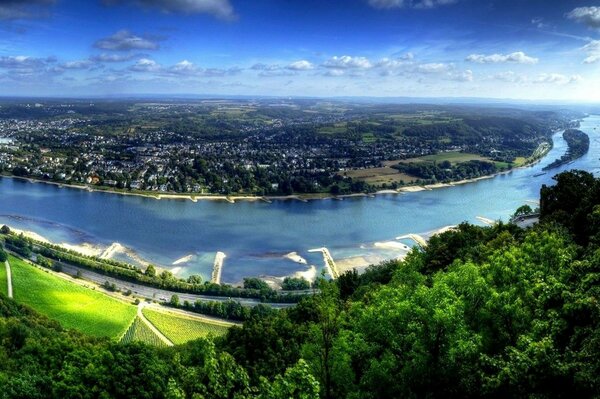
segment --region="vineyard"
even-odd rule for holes
[[[14,294],[14,299],[18,302],[32,308],[40,313],[58,321],[64,328],[72,328],[93,336],[117,338],[121,336],[135,316],[136,308],[97,291],[83,287],[39,269],[18,258],[10,256],[9,261],[11,265]]]
[[[143,310],[144,316],[159,330],[170,340],[175,344],[181,344],[196,339],[211,336],[219,336],[225,334],[231,324],[209,321],[203,321],[198,319],[172,313],[153,310],[147,308]]]
[[[136,317],[131,325],[120,341],[122,343],[142,342],[151,345],[159,347],[166,347],[165,343],[143,322],[140,318],[136,316]]]

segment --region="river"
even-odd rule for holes
[[[222,274],[222,282],[235,283],[248,276],[282,277],[296,273],[317,274],[325,267],[321,253],[307,252],[314,248],[327,247],[336,261],[345,264],[375,262],[403,255],[405,251],[374,244],[393,241],[396,237],[415,232],[426,236],[437,229],[465,221],[481,225],[480,217],[495,220],[507,220],[517,207],[538,201],[541,184],[552,184],[552,176],[566,169],[582,169],[598,174],[600,169],[600,116],[591,116],[582,121],[580,129],[590,135],[590,151],[582,158],[542,175],[541,169],[566,152],[567,147],[560,132],[553,136],[553,149],[536,165],[484,180],[451,187],[398,195],[379,195],[373,198],[351,198],[340,200],[245,202],[231,203],[216,201],[163,200],[73,189],[9,178],[0,178],[0,223],[36,233],[54,242],[79,245],[87,242],[103,249],[116,242],[129,249],[113,255],[118,259],[134,262],[138,257],[169,269],[181,277],[199,273],[206,279],[210,279],[216,251],[226,253]],[[283,257],[291,251],[307,260],[307,266]]]

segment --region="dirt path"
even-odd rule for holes
[[[13,298],[13,294],[12,277],[11,268],[9,263],[8,260],[5,263],[7,278],[7,287],[8,285],[7,292],[8,298]]]
[[[167,346],[174,346],[174,344],[155,327],[148,319],[144,316],[142,311],[146,304],[145,302],[141,302],[138,306],[137,315]]]

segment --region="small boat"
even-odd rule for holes
[[[537,177],[547,174],[547,172],[543,172],[535,174],[534,173],[533,177]]]

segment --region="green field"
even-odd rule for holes
[[[166,347],[166,344],[137,316],[127,331],[120,341],[122,343],[142,342],[151,345],[159,347]]]
[[[7,282],[6,269],[4,263],[2,263],[4,262],[0,263],[0,293],[7,295],[7,289],[8,291]]]
[[[170,340],[175,344],[181,344],[195,339],[207,337],[208,335],[216,336],[224,335],[229,327],[224,323],[204,321],[190,317],[180,316],[173,313],[154,310],[146,308],[143,311],[144,316],[159,330]]]
[[[32,308],[40,313],[60,322],[63,327],[76,329],[90,335],[117,338],[123,334],[132,321],[136,314],[136,307],[119,301],[99,292],[88,289],[62,279],[28,264],[10,255],[9,260],[12,270],[13,294],[16,301]]]
[[[489,159],[476,154],[457,152],[445,152],[436,154],[421,157],[408,159],[400,161],[404,163],[417,162],[436,162],[449,161],[452,165],[459,163],[465,162],[473,160],[478,160],[489,161]]]

